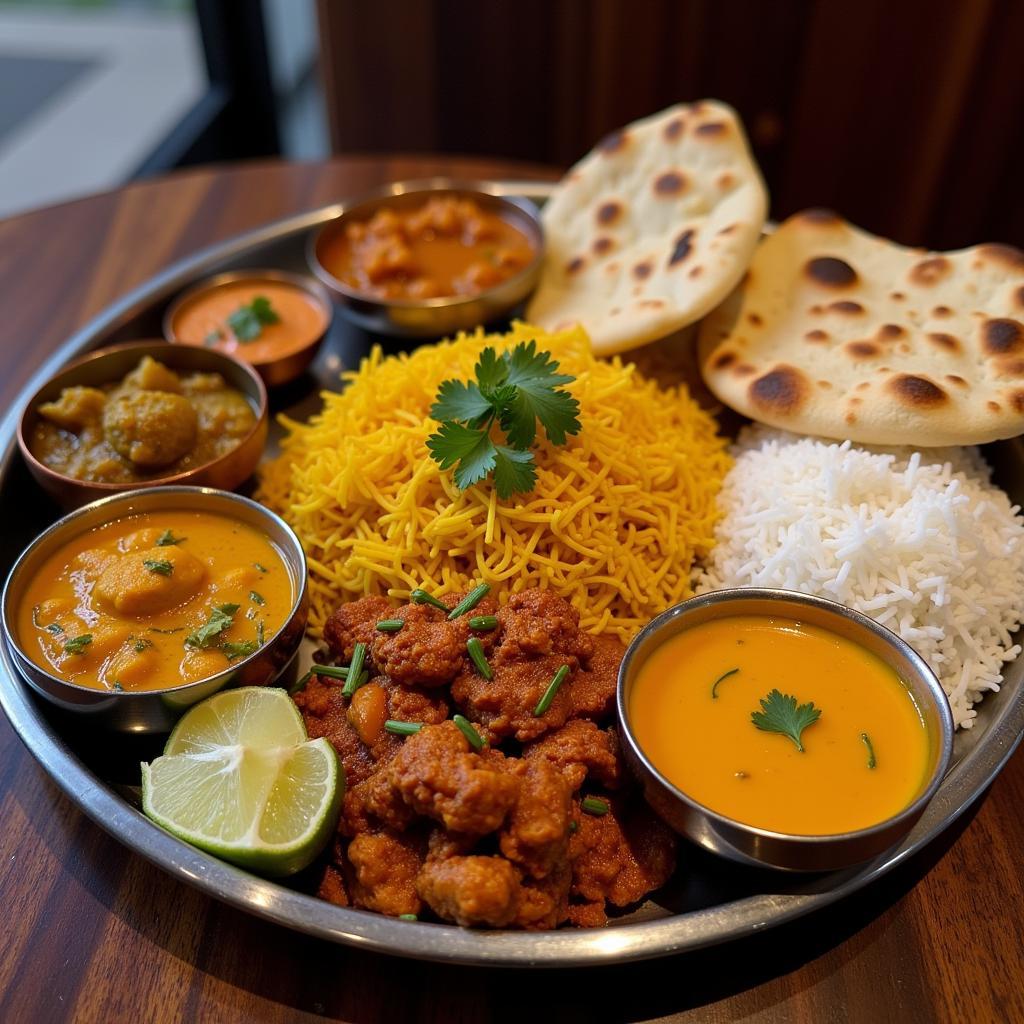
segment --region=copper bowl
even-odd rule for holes
[[[711,592],[679,604],[653,619],[632,641],[620,667],[617,692],[617,710],[625,758],[640,782],[649,805],[675,830],[707,850],[742,864],[792,871],[831,871],[851,867],[881,854],[902,840],[910,831],[937,790],[950,764],[954,726],[945,692],[925,661],[901,638],[863,614],[826,599],[783,590],[737,588]],[[859,644],[892,668],[908,688],[921,713],[929,738],[930,760],[925,781],[912,802],[899,813],[872,826],[845,833],[820,835],[797,835],[771,831],[724,816],[699,803],[667,779],[647,757],[631,729],[628,699],[640,668],[653,650],[666,640],[700,623],[738,615],[776,615],[814,625]]]
[[[301,290],[322,309],[324,317],[324,329],[302,347],[267,361],[258,361],[245,358],[244,346],[239,349],[240,360],[255,368],[268,387],[276,387],[289,382],[301,375],[313,360],[331,326],[334,311],[330,295],[325,287],[309,275],[273,270],[255,270],[246,269],[222,273],[202,281],[180,294],[168,307],[163,318],[163,333],[169,343],[189,345],[178,337],[174,328],[175,319],[184,308],[199,297],[224,286],[244,281],[257,285],[262,282],[290,285]]]
[[[233,490],[253,473],[261,458],[268,436],[268,398],[263,381],[253,368],[223,353],[210,349],[171,344],[165,341],[139,341],[119,344],[92,352],[55,375],[29,399],[19,420],[17,438],[21,452],[34,479],[64,508],[74,508],[96,499],[145,487],[187,484]],[[216,372],[246,397],[257,417],[254,426],[235,448],[217,459],[181,472],[137,481],[110,483],[81,480],[48,467],[35,457],[28,443],[37,421],[39,404],[57,399],[63,389],[72,386],[102,386],[123,378],[147,354],[176,372]]]
[[[1,600],[3,636],[13,661],[28,684],[49,702],[109,730],[136,733],[168,732],[177,718],[191,705],[229,686],[271,684],[292,661],[300,645],[308,616],[307,566],[301,543],[288,525],[274,513],[244,496],[207,488],[176,486],[140,489],[103,498],[66,515],[35,539],[17,560],[5,584]],[[216,513],[246,523],[268,535],[280,553],[291,578],[294,596],[291,609],[283,624],[258,650],[209,678],[164,689],[115,692],[74,684],[44,669],[29,657],[17,637],[17,611],[24,599],[25,586],[45,560],[69,540],[93,528],[130,515],[168,509]]]
[[[544,252],[544,232],[537,207],[527,199],[500,196],[489,193],[487,183],[437,178],[389,184],[345,206],[342,213],[311,236],[307,248],[307,258],[312,271],[336,298],[344,315],[358,325],[369,330],[403,337],[439,337],[489,323],[507,315],[533,291],[541,274]],[[511,278],[473,295],[461,295],[418,300],[385,299],[359,292],[335,277],[322,263],[321,254],[325,245],[354,222],[368,220],[381,208],[404,209],[419,207],[430,197],[449,195],[473,200],[484,210],[496,214],[523,232],[535,253],[530,263]]]

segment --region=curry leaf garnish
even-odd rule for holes
[[[559,365],[548,352],[538,352],[535,340],[498,355],[492,347],[484,348],[475,367],[476,380],[468,383],[456,380],[443,381],[430,414],[441,426],[426,442],[432,458],[444,469],[455,467],[454,481],[462,491],[492,474],[499,498],[532,491],[536,480],[534,456],[530,449],[536,439],[538,420],[551,444],[564,445],[567,435],[580,432],[578,400],[558,386],[573,382],[574,377],[557,373]],[[507,444],[496,443],[491,433],[496,424],[504,433]]]
[[[212,607],[208,620],[205,624],[185,638],[185,645],[201,649],[206,649],[214,645],[218,635],[230,627],[233,623],[234,615],[239,609],[239,605],[232,603]]]
[[[165,529],[156,541],[156,546],[171,546],[180,544],[188,538],[182,537],[175,537],[171,529]]]
[[[258,605],[265,605],[265,600],[263,596],[254,590],[249,592],[249,597],[252,602]]]
[[[760,700],[762,711],[756,711],[751,714],[752,723],[760,730],[779,733],[788,737],[793,741],[798,751],[804,751],[801,738],[804,730],[819,719],[821,712],[810,702],[798,706],[796,697],[782,694],[778,689],[773,689],[766,698]]]
[[[243,342],[253,341],[261,335],[264,326],[271,325],[279,322],[280,318],[265,296],[257,296],[247,305],[243,305],[227,317],[228,324],[238,341]]]
[[[712,699],[717,699],[717,689],[720,683],[731,676],[739,672],[739,668],[734,668],[725,672],[716,679],[711,688],[711,695]]]
[[[164,576],[170,576],[173,571],[173,563],[167,560],[163,560],[145,559],[143,563],[144,567],[151,572],[157,574]]]
[[[866,732],[859,735],[867,750],[867,767],[870,769],[876,769],[877,763],[872,741]]]
[[[259,562],[254,562],[253,564],[256,569],[261,573],[266,574],[269,570]]]
[[[64,643],[64,652],[71,654],[81,654],[92,643],[93,638],[91,633],[85,633],[69,639]]]

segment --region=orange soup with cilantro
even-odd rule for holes
[[[224,516],[203,512],[169,511],[141,514],[116,520],[72,539],[45,562],[28,587],[18,617],[18,636],[22,649],[42,668],[69,682],[91,688],[114,691],[167,689],[208,678],[254,653],[282,627],[291,611],[296,591],[283,557],[268,537],[259,530]]]
[[[749,615],[719,619],[696,625],[665,641],[641,666],[630,696],[629,715],[635,739],[654,767],[680,790],[710,810],[746,824],[788,834],[831,835],[869,827],[898,814],[916,798],[927,781],[929,741],[924,720],[908,688],[888,665],[858,644],[818,627],[775,617]]]

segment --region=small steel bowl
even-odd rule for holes
[[[270,684],[287,666],[300,646],[308,616],[307,569],[302,545],[292,530],[280,517],[248,498],[211,488],[174,486],[136,490],[100,499],[63,517],[33,541],[14,564],[1,597],[3,637],[14,662],[29,685],[47,700],[65,710],[87,716],[90,722],[111,730],[138,734],[166,732],[189,706],[229,686]],[[215,512],[247,524],[266,533],[278,548],[289,571],[295,596],[286,622],[257,651],[210,678],[162,690],[111,692],[74,684],[45,670],[30,658],[18,639],[16,616],[27,584],[47,558],[70,539],[96,527],[130,515],[172,510]]]
[[[175,320],[183,309],[198,298],[225,286],[241,282],[258,285],[262,282],[289,285],[300,289],[321,308],[325,320],[323,330],[302,347],[266,361],[258,361],[249,357],[243,345],[238,348],[237,359],[255,368],[268,387],[276,387],[289,382],[301,375],[313,360],[331,326],[334,310],[330,295],[326,288],[311,276],[276,270],[254,270],[246,269],[222,273],[202,281],[182,292],[167,308],[162,323],[164,336],[168,342],[183,345],[191,344],[179,338],[174,327]]]
[[[268,400],[265,386],[259,375],[252,367],[215,350],[172,344],[157,339],[119,344],[97,350],[74,362],[54,376],[29,399],[19,420],[17,435],[18,444],[29,470],[37,483],[65,508],[74,508],[99,498],[145,487],[187,484],[232,490],[253,474],[265,448],[268,432]],[[44,465],[31,451],[29,441],[37,422],[39,404],[57,399],[63,389],[72,386],[102,386],[121,379],[146,355],[179,372],[216,372],[247,398],[256,415],[255,425],[234,449],[217,459],[178,473],[121,483],[110,483],[82,480]]]
[[[954,726],[946,695],[925,661],[901,638],[863,614],[828,600],[789,591],[765,589],[731,589],[716,591],[685,601],[655,618],[633,639],[623,660],[618,677],[617,709],[626,760],[640,781],[648,804],[675,830],[707,850],[740,863],[789,871],[827,871],[843,869],[868,860],[893,847],[909,832],[940,785],[951,758]],[[664,777],[646,756],[631,729],[628,710],[630,694],[639,671],[650,654],[666,640],[703,622],[741,615],[776,616],[814,625],[859,644],[892,668],[906,684],[921,711],[929,737],[930,762],[925,784],[911,804],[898,814],[875,825],[848,833],[814,836],[780,833],[744,824],[703,806]]]
[[[344,315],[364,329],[402,337],[438,337],[492,322],[508,314],[533,291],[540,276],[544,252],[544,234],[537,207],[527,199],[498,196],[489,191],[487,183],[436,178],[392,183],[346,205],[342,213],[308,238],[307,257],[311,269],[336,298]],[[354,222],[368,220],[381,208],[408,209],[419,207],[428,199],[440,195],[452,195],[473,200],[484,209],[498,215],[522,231],[534,249],[533,260],[517,274],[502,283],[471,296],[455,296],[416,300],[395,300],[379,298],[356,291],[334,276],[322,263],[320,255],[325,245]]]

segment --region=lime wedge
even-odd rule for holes
[[[344,790],[344,772],[330,743],[324,738],[309,742],[299,711],[283,689],[251,687],[222,692],[193,707],[180,721],[169,738],[163,755],[142,766],[143,810],[153,821],[183,840],[221,858],[260,873],[277,876],[291,874],[308,865],[325,846],[336,826]]]

